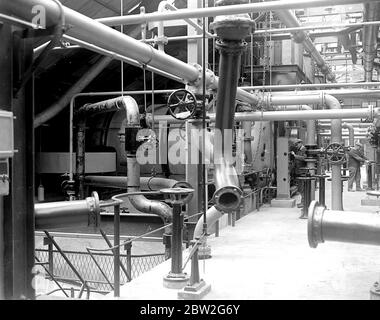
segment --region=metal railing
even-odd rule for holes
[[[114,289],[113,285],[114,277],[113,269],[114,259],[114,254],[99,252],[94,253],[79,251],[62,251],[80,274],[83,279],[88,285],[90,290],[105,293],[107,293]],[[49,271],[48,275],[53,281],[79,283],[78,279],[74,271],[72,270],[58,250],[49,251],[48,249],[36,249],[36,261],[48,261],[51,254],[53,258],[52,263],[45,271]],[[160,254],[147,254],[141,255],[121,254],[120,259],[121,263],[127,266],[131,279],[129,279],[125,273],[121,273],[120,283],[123,284],[137,277],[165,260],[164,253]]]

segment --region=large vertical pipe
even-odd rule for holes
[[[368,26],[364,26],[363,31],[363,48],[364,56],[363,54],[364,77],[364,82],[372,82],[372,78],[374,65],[374,60],[376,56],[377,52],[377,41],[379,26],[377,25],[372,25]],[[365,10],[364,14],[365,16],[364,21],[376,21],[380,16],[380,4],[376,2],[371,3],[366,3],[364,6]]]
[[[216,190],[214,194],[215,205],[217,209],[228,212],[238,209],[241,202],[242,192],[235,169],[232,165],[232,161],[226,157],[226,135],[232,135],[239,73],[241,59],[241,55],[246,46],[244,39],[252,30],[253,22],[247,13],[242,15],[217,17],[211,25],[218,37],[216,45],[220,52],[219,73],[219,82],[217,94],[216,112],[215,119],[215,133],[214,140],[216,147],[214,150],[214,160],[215,168],[214,177]],[[216,6],[222,6],[230,4],[242,4],[248,2],[240,0],[221,0],[216,2]]]
[[[331,206],[332,210],[343,210],[342,196],[341,167],[341,164],[331,164],[332,170],[332,175],[331,198]],[[331,143],[335,143],[342,144],[342,119],[331,119]],[[327,106],[331,109],[341,109],[341,106],[338,100],[334,97],[329,95],[325,95],[324,98]]]

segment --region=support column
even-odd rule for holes
[[[0,24],[0,37],[1,41],[0,50],[0,106],[1,110],[11,111],[12,95],[12,77],[11,73],[12,67],[12,53],[11,26],[6,24]],[[11,213],[9,210],[5,210],[4,205],[4,200],[2,196],[0,196],[0,300],[6,298],[10,287],[11,287],[12,277],[12,273],[7,273],[7,277],[4,277],[4,270],[7,269],[12,266],[11,256],[10,255],[12,251],[12,243],[8,241],[11,238],[12,228],[10,221],[11,217]],[[8,268],[4,265],[7,264]]]
[[[14,126],[14,139],[15,147],[18,151],[10,162],[10,194],[5,199],[4,221],[5,239],[5,273],[6,277],[5,294],[5,299],[35,299],[35,291],[32,285],[33,276],[32,271],[34,264],[34,129],[33,125],[34,111],[31,80],[29,81],[16,93],[15,86],[33,60],[33,40],[25,33],[18,32],[13,34],[13,62],[10,67],[14,69],[12,75],[13,92],[11,96],[11,107],[15,117]]]
[[[294,207],[296,200],[290,197],[290,186],[289,163],[289,154],[288,137],[277,137],[277,157],[276,161],[277,177],[277,197],[271,201],[271,207]]]

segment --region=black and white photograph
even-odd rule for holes
[[[243,319],[254,310],[255,301],[380,300],[380,0],[0,0],[0,302],[29,300],[36,304],[69,301],[105,303],[128,310],[126,319],[176,319],[201,317]],[[66,309],[62,304],[55,312]]]

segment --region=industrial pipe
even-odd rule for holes
[[[51,119],[61,112],[69,103],[71,98],[76,94],[80,92],[95,78],[103,71],[112,60],[112,58],[107,57],[103,57],[97,62],[81,76],[79,80],[75,82],[71,88],[56,102],[52,105],[40,113],[35,116],[34,123],[34,128],[38,127]]]
[[[128,178],[127,183],[127,188],[128,192],[136,192],[140,191],[140,166],[137,161],[136,156],[138,145],[136,138],[137,133],[140,128],[140,117],[138,105],[136,101],[131,97],[129,95],[127,100],[125,95],[122,100],[127,113],[125,129],[125,148],[127,152],[127,174]],[[132,196],[129,196],[130,203],[138,210],[145,213],[152,213],[161,217],[165,223],[172,221],[172,210],[170,206],[163,202],[149,199],[142,195],[136,195]]]
[[[342,128],[344,128],[348,129],[349,135],[349,146],[353,147],[355,143],[354,139],[355,139],[354,133],[354,129],[353,125],[345,122],[342,124]]]
[[[183,79],[183,82],[192,85],[197,86],[201,84],[201,68],[181,61],[131,37],[90,18],[62,5],[63,12],[66,24],[71,27],[66,30],[67,35],[94,45],[117,54],[114,58],[120,60],[119,55],[127,57],[137,61],[143,65],[149,65]],[[60,8],[55,2],[46,0],[15,0],[2,3],[2,10],[6,13],[31,21],[33,17],[32,8],[37,5],[41,5],[45,8],[47,26],[58,19],[60,12]],[[236,97],[248,103],[257,104],[258,100],[256,96],[239,89]],[[218,79],[210,70],[206,74],[206,85],[208,89],[217,89],[218,85]]]
[[[373,89],[369,90],[363,89],[341,89],[337,90],[331,89],[333,90],[312,90],[280,91],[272,92],[268,95],[274,100],[277,96],[281,96],[288,95],[290,99],[295,99],[299,95],[303,96],[306,95],[311,95],[328,94],[333,96],[337,98],[361,98],[369,100],[370,99],[379,99],[380,95],[380,89]],[[300,85],[300,89],[302,89],[302,85]]]
[[[377,39],[378,35],[379,27],[378,25],[372,25],[370,26],[365,26],[363,29],[363,50],[364,54],[363,56],[364,78],[364,82],[371,82],[372,80],[374,64],[374,60],[377,54]],[[380,4],[374,2],[372,3],[367,3],[364,5],[365,13],[364,11],[365,21],[376,21],[380,16]]]
[[[84,183],[87,185],[102,187],[119,188],[127,188],[128,182],[128,177],[120,176],[85,176]],[[174,188],[178,182],[177,180],[165,178],[157,177],[140,177],[140,186],[142,190],[159,190],[165,188]]]
[[[85,200],[67,201],[40,203],[34,205],[35,217],[35,228],[40,230],[53,229],[74,226],[86,226],[92,224],[98,226],[100,219],[100,208],[98,194],[94,191],[91,197],[87,197]]]
[[[243,112],[239,112],[235,113],[234,118],[235,122],[246,121],[278,121],[301,120],[337,119],[354,119],[361,118],[368,119],[377,118],[380,112],[379,108],[369,108],[342,109],[338,110],[328,109],[322,110],[296,111],[265,111]],[[154,115],[155,122],[165,121],[169,124],[178,123],[182,123],[183,120],[176,119],[169,115]],[[307,97],[306,99],[300,101],[308,101],[309,104],[317,103],[315,97]],[[152,115],[148,112],[146,115],[146,121],[150,126],[152,123]],[[208,116],[211,122],[215,122],[216,117],[215,113],[208,113]],[[293,101],[299,100],[304,97],[296,97],[291,101],[288,102],[292,105],[297,104]]]
[[[216,48],[220,51],[219,74],[219,86],[216,99],[215,130],[219,132],[214,137],[214,144],[218,147],[214,149],[214,179],[216,191],[213,196],[215,205],[215,208],[223,212],[230,212],[239,208],[242,200],[242,195],[237,174],[231,160],[226,157],[227,151],[225,148],[225,134],[232,133],[234,122],[235,104],[240,66],[241,56],[246,45],[244,38],[250,34],[253,26],[253,22],[248,14],[241,14],[243,15],[217,17],[210,26],[218,36],[216,43]],[[216,6],[223,6],[230,3],[226,0],[216,1]],[[232,3],[243,3],[239,0],[237,0]]]
[[[209,233],[209,231],[213,226],[223,215],[223,213],[218,210],[217,210],[215,206],[211,206],[206,212],[207,229],[207,233]],[[195,227],[193,237],[195,239],[199,238],[198,239],[202,236],[203,232],[203,218],[201,217],[198,221]]]
[[[245,90],[266,90],[270,91],[277,90],[295,90],[314,89],[318,88],[321,89],[336,88],[359,87],[363,88],[374,87],[380,87],[380,82],[357,82],[355,83],[325,83],[303,84],[299,84],[279,85],[275,85],[253,86],[244,86],[238,87]]]
[[[300,30],[293,33],[293,40],[297,43],[301,43],[306,51],[310,53],[311,57],[315,60],[317,65],[320,69],[323,74],[325,75],[327,80],[332,82],[336,82],[335,75],[331,71],[330,67],[326,63],[324,59],[315,47],[312,41],[308,35],[305,31]],[[293,12],[289,10],[279,10],[281,11],[276,11],[276,13],[285,25],[290,28],[295,27],[301,27],[301,26],[297,18]]]
[[[331,188],[331,206],[333,210],[343,210],[342,195],[341,167],[343,165],[340,163],[331,164],[331,168],[332,174],[331,179],[332,183]],[[342,123],[341,119],[331,119],[331,143],[342,144]],[[335,110],[341,113],[341,106],[338,100],[334,97],[330,95],[324,95],[324,99],[326,104],[331,110]]]
[[[140,129],[140,116],[138,112],[137,114],[128,106],[133,105],[134,100],[129,96],[124,96],[115,98],[91,104],[87,104],[78,109],[77,113],[78,117],[77,143],[76,162],[76,171],[77,179],[79,182],[79,196],[82,200],[84,197],[85,162],[85,140],[86,118],[98,114],[119,111],[121,110],[125,112],[126,121],[132,126]]]
[[[326,241],[333,241],[373,245],[380,245],[380,215],[377,213],[371,213],[347,211],[327,210],[325,206],[321,206],[317,201],[312,201],[309,207],[308,214],[308,240],[310,247],[315,248],[317,247],[319,243],[323,243]]]
[[[267,11],[274,11],[288,9],[300,9],[317,7],[330,6],[332,5],[331,0],[284,0],[282,1],[269,1],[257,3],[236,4],[217,7],[218,6],[212,7],[192,9],[182,9],[172,12],[163,13],[155,12],[142,15],[138,14],[134,15],[120,16],[110,17],[98,19],[98,21],[106,25],[112,26],[132,24],[141,24],[155,21],[184,19],[189,18],[195,18],[226,15],[233,15],[249,13],[259,13]],[[340,5],[370,2],[374,0],[335,0],[333,4],[336,5]]]

